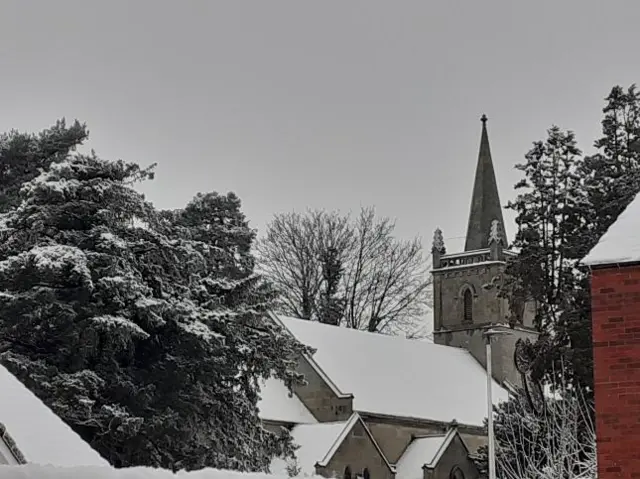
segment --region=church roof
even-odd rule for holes
[[[466,350],[447,346],[437,345],[429,341],[413,340],[333,326],[297,319],[278,317],[279,321],[301,342],[317,350],[313,357],[314,362],[321,371],[342,394],[353,394],[353,410],[364,413],[438,421],[448,423],[455,419],[458,423],[474,426],[482,426],[487,411],[486,396],[486,371]],[[508,392],[494,382],[493,396],[496,403],[508,399]]]
[[[396,479],[423,479],[423,467],[434,468],[457,434],[456,428],[451,428],[446,434],[426,436],[413,439],[401,457],[396,465]]]
[[[594,266],[600,266],[616,264],[635,263],[640,262],[640,193],[635,198],[621,214],[618,218],[601,238],[596,246],[590,251],[582,262],[587,265]]]
[[[367,427],[358,414],[354,413],[347,421],[342,421],[297,425],[292,429],[291,434],[294,444],[300,447],[296,450],[297,465],[301,468],[302,475],[315,475],[315,464],[325,468],[355,425],[360,423],[379,453],[381,458],[386,461],[385,457]],[[276,457],[272,462],[270,468],[272,474],[286,474],[287,461]],[[392,469],[391,465],[387,463],[388,468]]]
[[[59,466],[73,466],[96,465],[105,466],[109,464],[62,420],[4,367],[0,364],[0,424],[4,426],[13,445],[28,463],[49,464]]]
[[[490,148],[486,124],[487,118],[483,114],[482,121],[482,131],[470,211],[465,247],[465,251],[471,251],[489,248],[489,236],[492,221],[497,220],[502,227],[502,236],[507,237],[504,233],[504,220]]]
[[[261,419],[268,421],[280,422],[290,424],[309,424],[318,422],[307,408],[295,394],[290,395],[289,391],[283,381],[275,378],[270,378],[262,383],[261,387],[260,398],[258,402],[259,415]]]

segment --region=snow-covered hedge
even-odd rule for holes
[[[5,479],[290,479],[285,476],[271,475],[259,473],[245,473],[212,469],[205,469],[189,472],[181,471],[175,474],[168,470],[140,467],[117,469],[108,467],[92,466],[62,467],[29,464],[20,466],[0,466],[0,478]],[[313,477],[321,479],[318,475]]]

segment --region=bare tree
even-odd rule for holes
[[[503,414],[497,417],[496,440],[496,453],[497,471],[500,477],[507,479],[595,479],[597,475],[595,430],[592,418],[592,405],[575,391],[563,384],[552,396],[548,390],[544,412],[540,415],[534,414],[519,394],[508,402],[508,413],[502,406]]]
[[[322,273],[317,260],[317,231],[313,216],[309,215],[304,216],[296,212],[276,215],[268,227],[266,237],[257,242],[258,259],[258,271],[266,276],[278,289],[281,293],[279,300],[279,308],[282,313],[304,319],[312,319],[316,311],[316,302],[322,281]]]
[[[364,208],[354,220],[348,215],[342,215],[336,212],[310,211],[303,215],[294,213],[277,215],[267,228],[267,234],[258,244],[258,262],[260,271],[278,288],[282,296],[280,307],[282,313],[305,319],[319,320],[333,324],[342,323],[348,327],[382,333],[416,335],[428,311],[431,281],[427,259],[423,255],[422,243],[417,239],[406,241],[394,237],[395,223],[387,218],[377,218],[373,208]]]
[[[430,280],[428,265],[424,258],[421,242],[417,239],[409,241],[400,240],[392,236],[396,225],[388,218],[377,219],[373,208],[362,209],[356,221],[354,239],[349,265],[345,278],[345,285],[347,302],[345,314],[345,321],[350,328],[382,332],[393,332],[413,324],[415,319],[424,316],[428,304]]]

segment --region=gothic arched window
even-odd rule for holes
[[[363,472],[363,479],[370,479],[370,474],[368,468],[365,468]]]
[[[466,288],[463,294],[463,318],[464,322],[472,323],[473,319],[473,296],[472,292],[470,288]]]
[[[344,479],[352,479],[352,477],[351,468],[348,466],[346,466],[344,473]]]
[[[450,479],[465,479],[465,476],[462,470],[458,466],[454,466],[450,473]]]

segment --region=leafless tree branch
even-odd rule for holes
[[[259,241],[257,253],[259,269],[276,287],[282,295],[280,307],[281,313],[305,319],[318,319],[319,297],[324,286],[322,273],[324,253],[330,249],[334,251],[342,269],[338,294],[343,308],[342,323],[348,327],[376,332],[414,336],[429,310],[431,281],[428,260],[423,254],[422,243],[417,239],[406,241],[394,237],[395,223],[388,218],[377,218],[374,208],[363,208],[355,219],[337,212],[309,211],[304,215],[293,213],[276,215],[268,226],[266,236]]]

